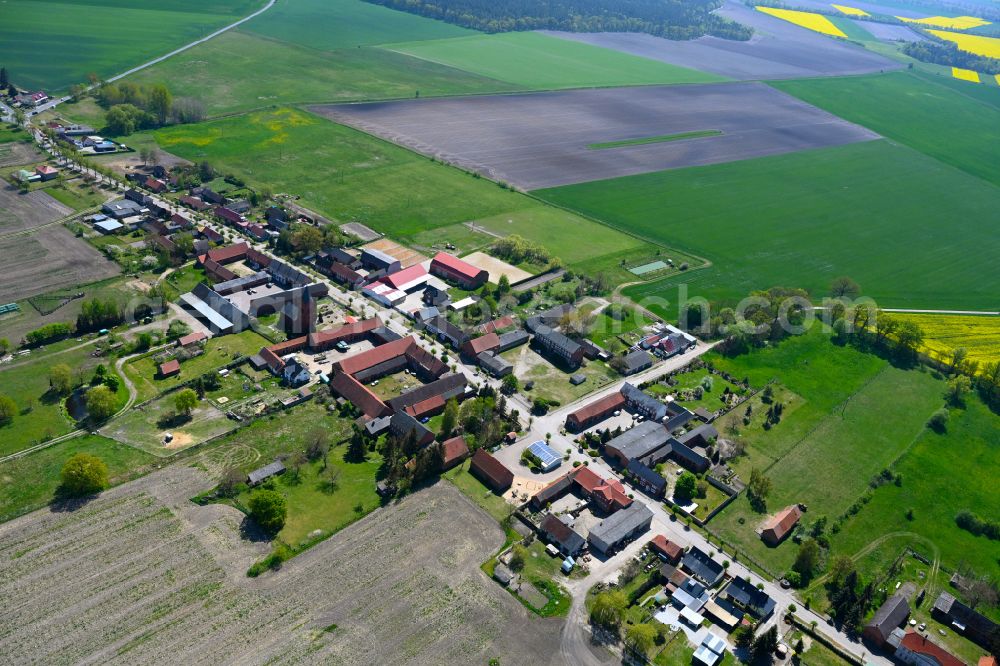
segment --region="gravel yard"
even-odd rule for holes
[[[240,539],[241,513],[218,504],[199,508],[187,499],[213,483],[203,471],[176,465],[120,487],[72,511],[40,511],[0,526],[0,663],[241,663],[434,664],[485,663],[496,656],[504,664],[557,664],[561,620],[539,620],[478,568],[504,541],[497,524],[445,481],[372,514],[284,565],[282,571],[251,580],[243,575],[248,565],[267,551],[267,544]]]

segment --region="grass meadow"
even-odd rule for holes
[[[447,23],[392,9],[360,0],[280,0],[267,13],[244,24],[241,28],[264,36],[324,51],[405,41],[443,39],[478,34],[474,31]]]
[[[721,81],[722,77],[594,46],[531,32],[513,32],[488,35],[477,35],[452,39],[403,43],[383,47],[422,59],[446,65],[530,89],[555,89],[656,84],[697,83]]]
[[[1000,186],[1000,174],[996,167],[996,148],[1000,140],[1000,89],[983,86],[971,86],[962,82],[910,72],[895,72],[881,75],[774,82],[772,86],[841,117],[869,128],[883,135],[994,184]]]
[[[511,91],[516,86],[382,49],[366,47],[321,51],[235,29],[128,78],[139,83],[167,83],[175,96],[193,97],[203,101],[209,115],[227,114],[287,104],[359,101],[436,96]]]
[[[0,463],[0,523],[44,506],[50,502],[60,483],[60,474],[62,467],[69,458],[78,453],[86,453],[100,457],[108,467],[110,483],[114,485],[136,478],[152,470],[155,463],[153,456],[124,444],[98,436],[86,435],[68,440],[17,459]]]
[[[141,7],[123,0],[92,0],[85,2],[52,2],[37,0],[6,0],[3,6],[3,19],[0,24],[0,58],[9,71],[11,79],[21,88],[43,88],[48,92],[63,90],[73,84],[85,82],[90,73],[107,78],[193,41],[256,10],[263,5],[262,0],[210,0],[203,2],[180,0]]]
[[[1000,281],[1000,268],[989,258],[1000,249],[1000,236],[983,232],[983,213],[1000,205],[1000,189],[973,176],[888,140],[864,143],[724,164],[668,171],[537,191],[537,196],[571,208],[635,235],[708,257],[714,266],[628,288],[625,294],[637,300],[652,296],[674,300],[677,286],[686,285],[690,295],[733,302],[753,290],[777,285],[804,288],[817,297],[827,293],[832,278],[848,274],[860,284],[864,292],[885,307],[976,309],[996,306],[993,285]],[[661,303],[650,308],[661,316],[672,317],[677,305]]]
[[[825,515],[831,524],[869,489],[869,481],[887,467],[902,475],[901,485],[885,484],[872,491],[872,498],[830,538],[833,554],[864,555],[866,571],[885,567],[908,544],[929,556],[940,554],[943,564],[953,569],[964,562],[981,572],[995,574],[1000,545],[958,529],[953,516],[965,508],[983,516],[996,514],[1000,508],[991,484],[1000,453],[994,442],[1000,421],[975,395],[968,395],[964,408],[952,408],[946,433],[936,433],[925,426],[929,416],[944,404],[945,381],[926,369],[902,369],[853,348],[834,346],[818,327],[806,335],[792,338],[778,345],[730,359],[713,354],[707,357],[720,369],[748,379],[757,387],[774,380],[776,399],[787,406],[779,424],[765,431],[759,419],[766,406],[753,401],[754,417],[749,427],[742,424],[742,406],[715,424],[725,436],[742,440],[747,446],[747,455],[730,462],[745,480],[752,466],[764,470],[774,483],[767,504],[770,513],[796,502],[808,505],[808,524]],[[743,495],[709,523],[710,530],[778,575],[794,562],[798,547],[789,540],[776,548],[767,548],[753,531],[767,515],[755,513]],[[915,519],[908,520],[905,512],[912,507]],[[738,432],[729,427],[735,421]]]
[[[0,393],[13,399],[20,411],[8,425],[0,427],[0,456],[13,453],[45,440],[73,431],[78,426],[65,410],[65,399],[50,393],[48,377],[50,368],[59,364],[67,364],[79,379],[88,383],[95,369],[100,363],[110,364],[107,360],[91,356],[95,346],[87,345],[78,349],[68,348],[64,351],[49,353],[35,351],[30,357],[20,357],[15,361],[0,367]],[[119,408],[123,407],[128,398],[128,390],[121,381],[117,395]]]

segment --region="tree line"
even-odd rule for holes
[[[536,2],[532,0],[449,0],[441,3],[428,0],[367,0],[372,3],[489,33],[548,29],[575,32],[641,32],[670,39],[684,40],[710,35],[726,39],[746,41],[753,35],[750,28],[712,13],[722,3],[718,0],[553,0],[547,2]]]
[[[201,121],[205,116],[204,105],[198,100],[190,98],[175,98],[164,84],[143,85],[125,81],[118,83],[103,83],[97,89],[95,97],[99,105],[106,109],[105,121],[109,133],[119,136],[124,136],[141,129],[149,129],[172,123],[189,123]]]
[[[959,49],[955,43],[929,40],[925,41],[907,42],[902,48],[903,53],[920,61],[954,67],[962,68],[988,74],[1000,74],[1000,60],[992,58],[981,56]]]

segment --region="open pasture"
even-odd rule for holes
[[[445,482],[372,514],[284,565],[280,572],[250,581],[241,574],[261,554],[263,544],[240,539],[241,513],[225,506],[196,506],[187,499],[213,484],[206,475],[189,467],[174,466],[113,490],[71,512],[39,512],[0,526],[0,560],[5,566],[0,588],[10,610],[0,656],[5,662],[29,657],[46,663],[87,661],[174,662],[280,661],[284,663],[484,663],[494,657],[505,663],[550,663],[558,646],[558,622],[540,622],[478,568],[505,538],[495,522]]]
[[[91,73],[107,78],[196,40],[253,12],[265,3],[261,0],[209,0],[205,2],[182,0],[140,5],[120,0],[101,0],[54,2],[42,0],[6,0],[3,5],[3,19],[0,23],[0,57],[16,85],[26,88],[41,88],[49,92],[66,89],[73,84],[86,82]]]
[[[5,302],[29,297],[64,287],[91,282],[119,274],[118,266],[106,258],[84,240],[76,237],[63,226],[56,224],[35,229],[31,233],[0,236],[0,256],[5,257],[0,284],[0,301]]]
[[[509,182],[528,190],[689,166],[719,163],[873,139],[878,135],[777,93],[761,83],[734,83],[696,86],[570,91],[533,94],[332,106],[317,109],[321,114],[429,155],[435,155],[495,180]],[[589,150],[592,144],[645,138],[703,130],[721,131],[721,135],[660,143],[642,143],[597,151]]]
[[[1000,172],[996,167],[996,156],[1000,146],[1000,91],[992,88],[965,85],[951,80],[923,74],[898,72],[877,76],[779,82],[772,85],[838,116],[869,128],[888,138],[898,141],[996,185],[1000,185]]]
[[[617,50],[634,55],[740,80],[780,79],[863,74],[901,68],[900,64],[856,45],[831,39],[823,35],[802,29],[790,23],[761,13],[741,3],[727,1],[717,13],[755,29],[751,40],[743,42],[707,37],[684,41],[669,40],[638,33],[548,33],[562,38]]]
[[[451,39],[387,45],[382,47],[415,57],[517,85],[522,88],[542,90],[571,88],[682,83],[702,83],[722,80],[720,76],[583,43],[557,39],[539,32],[509,32]]]
[[[274,39],[324,51],[407,41],[443,39],[477,34],[475,31],[440,21],[388,8],[361,0],[280,0],[268,12],[242,25],[241,29]]]
[[[225,114],[288,104],[404,98],[483,93],[515,90],[516,86],[386,50],[368,47],[346,48],[333,51],[321,51],[236,29],[129,77],[128,80],[146,84],[167,82],[175,96],[194,97],[204,102],[209,115]]]
[[[253,184],[265,185],[275,191],[301,195],[301,204],[339,222],[358,221],[385,233],[404,236],[433,228],[537,205],[530,199],[444,165],[432,163],[425,158],[355,130],[331,123],[315,115],[285,108],[192,125],[168,127],[153,133],[160,147],[193,161],[207,160],[217,167],[236,174]]]
[[[1000,269],[991,258],[1000,248],[1000,237],[984,230],[982,214],[1000,205],[1000,188],[908,149],[882,140],[755,160],[644,175],[541,191],[536,194],[643,237],[661,241],[711,259],[713,266],[625,290],[633,300],[651,296],[677,297],[674,288],[687,284],[690,295],[733,303],[753,290],[779,286],[807,288],[817,299],[828,293],[830,282],[839,275],[849,275],[861,285],[864,293],[885,307],[952,309],[987,309],[996,307],[995,285],[1000,281]],[[673,316],[667,308],[653,308],[659,315]]]

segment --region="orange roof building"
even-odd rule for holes
[[[801,517],[802,513],[798,505],[792,505],[787,507],[773,516],[762,526],[761,537],[768,545],[776,546],[788,536]]]

